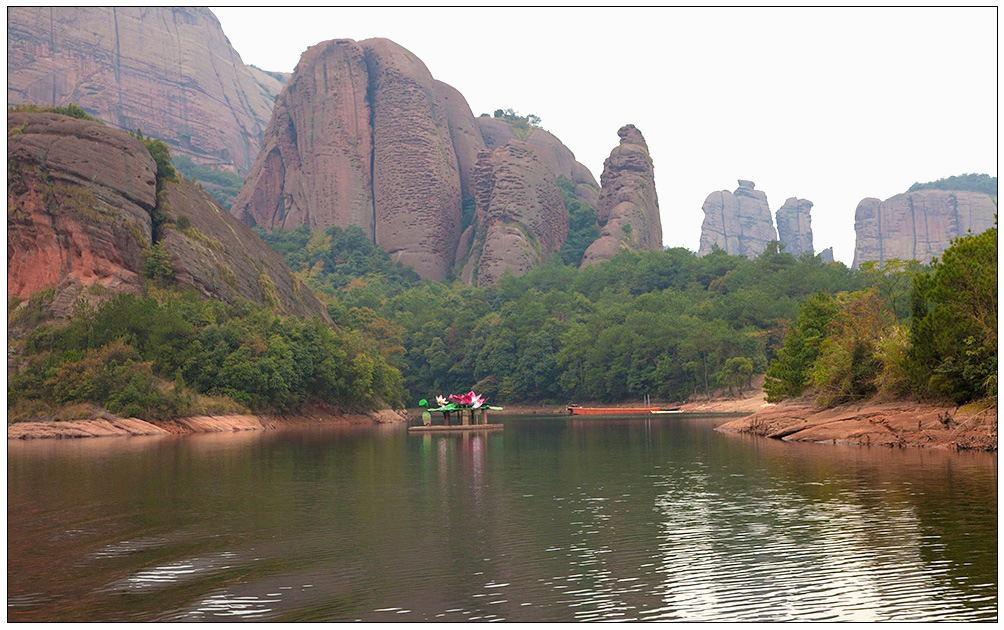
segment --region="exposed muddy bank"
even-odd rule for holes
[[[399,411],[387,409],[363,414],[352,414],[319,412],[285,416],[230,415],[220,416],[196,416],[165,421],[110,417],[86,420],[17,422],[8,425],[8,439],[67,438],[158,435],[171,434],[227,432],[267,430],[292,426],[317,425],[375,424],[405,421],[405,416]]]
[[[989,451],[997,451],[997,406],[983,407],[972,406],[960,407],[905,401],[850,404],[827,408],[817,407],[807,400],[796,400],[771,405],[747,416],[723,424],[715,429],[724,432],[743,433],[790,441],[898,447],[929,447]]]

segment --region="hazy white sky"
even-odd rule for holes
[[[475,116],[506,107],[541,116],[543,127],[554,133],[599,180],[604,160],[618,143],[617,129],[630,122],[643,132],[654,160],[665,246],[698,249],[705,197],[714,190],[735,190],[738,179],[751,179],[766,193],[772,214],[791,196],[811,200],[815,251],[833,246],[835,257],[849,265],[853,259],[855,207],[865,197],[889,198],[915,183],[970,172],[997,175],[997,8],[551,8],[318,8],[212,7],[242,61],[267,70],[291,72],[304,49],[325,39],[387,37],[421,58],[434,77],[455,87],[465,96]]]

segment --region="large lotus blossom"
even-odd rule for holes
[[[472,391],[468,392],[468,393],[460,395],[455,395],[451,394],[449,397],[450,402],[460,405],[470,405],[474,408],[480,408],[486,400],[486,398]]]

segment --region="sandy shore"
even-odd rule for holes
[[[17,422],[8,425],[8,439],[65,438],[160,435],[171,434],[228,432],[265,430],[291,426],[345,424],[374,424],[405,421],[405,416],[399,411],[386,409],[364,414],[336,414],[321,412],[291,416],[258,416],[248,415],[202,416],[179,418],[168,421],[145,420],[130,418],[109,417],[87,420]]]

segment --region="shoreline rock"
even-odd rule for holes
[[[720,432],[749,434],[781,440],[833,444],[899,447],[927,447],[997,452],[997,405],[981,408],[971,405],[962,407],[907,401],[882,402],[874,401],[821,408],[804,399],[776,404],[745,417],[722,424],[715,429]]]
[[[406,418],[402,411],[386,409],[362,414],[328,414],[318,413],[287,416],[230,415],[220,416],[195,416],[164,421],[113,417],[82,420],[52,421],[27,421],[8,424],[8,439],[80,438],[93,437],[118,437],[271,430],[296,426],[321,425],[354,425],[405,422]]]

